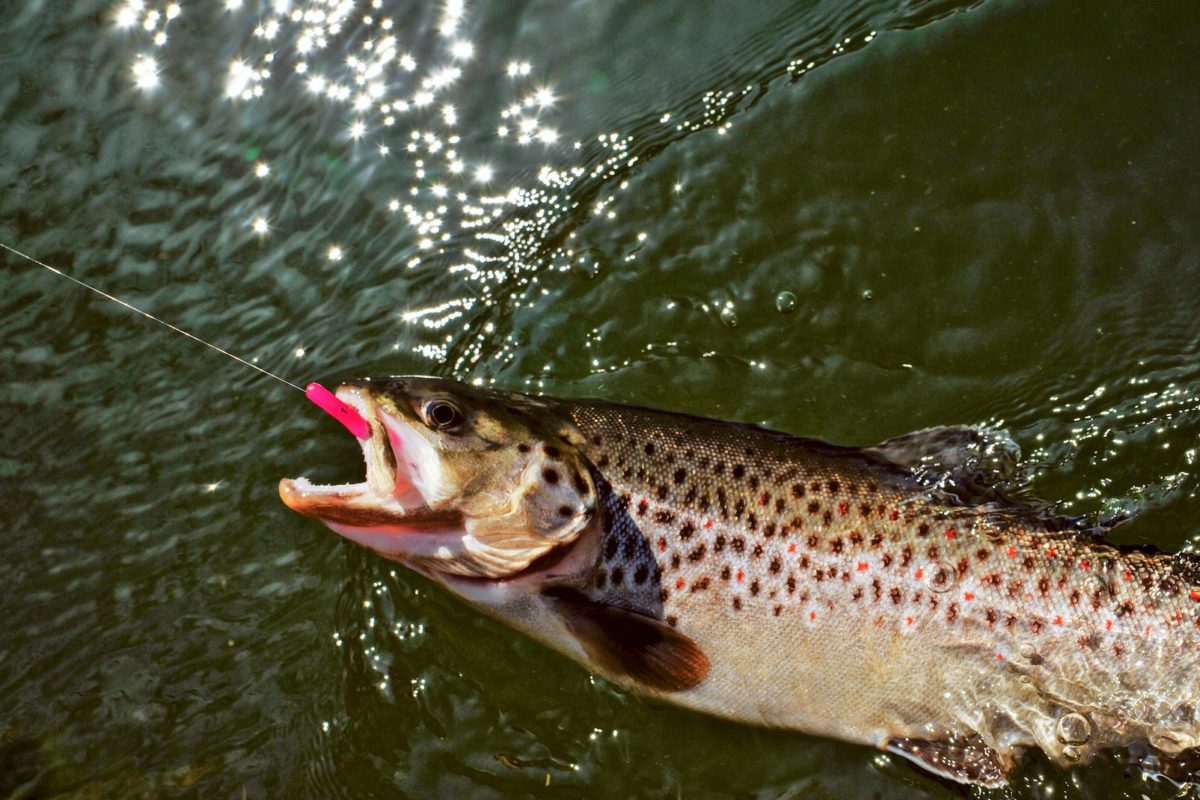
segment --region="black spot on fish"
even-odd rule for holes
[[[669,591],[665,588],[661,588],[659,594],[660,602],[665,603],[668,599],[670,595]]]
[[[518,448],[519,452],[526,453],[530,452],[531,448],[528,444],[524,443],[519,443]]]
[[[620,566],[613,566],[611,573],[611,580],[614,585],[618,585],[623,582],[624,574],[623,568]]]
[[[543,451],[549,458],[558,459],[561,457],[561,452],[554,445],[543,445]]]
[[[815,515],[820,509],[820,503],[814,500],[809,502],[807,506],[807,510],[809,514]]]
[[[773,522],[769,522],[764,526],[763,531],[763,536],[766,538],[771,538],[775,535],[776,529],[776,524]]]
[[[736,479],[741,479],[745,474],[745,468],[743,464],[738,464],[733,467],[732,472],[732,476]]]
[[[956,602],[951,602],[948,607],[946,614],[946,618],[948,622],[952,623],[957,619],[958,613],[958,606]]]
[[[676,484],[682,484],[686,477],[686,470],[682,468],[678,468],[675,472],[673,477]]]
[[[917,536],[924,537],[928,535],[930,531],[930,527],[928,523],[920,523],[917,529]]]
[[[735,537],[732,541],[732,548],[734,552],[741,553],[745,550],[745,541],[740,537]]]
[[[671,559],[671,567],[674,569],[678,569],[680,565],[681,561],[681,556],[677,553],[673,553]]]
[[[723,474],[726,465],[724,461],[716,461],[713,466],[713,473],[717,475]]]
[[[985,618],[989,626],[994,624],[998,618],[998,612],[992,608],[988,608],[985,613]]]
[[[831,523],[832,519],[832,511],[826,510],[823,515],[823,522],[827,527]]]
[[[602,445],[602,437],[599,434],[593,435],[591,441],[593,445],[598,446]]]
[[[872,513],[872,509],[869,504],[863,503],[860,508],[860,512],[861,516],[865,517],[869,517]]]
[[[710,585],[710,581],[709,577],[705,576],[692,583],[690,587],[690,592],[706,591]]]
[[[794,593],[796,586],[796,580],[794,575],[789,575],[786,582],[788,593]]]
[[[668,490],[665,484],[659,486],[656,491],[656,496],[659,501],[665,501],[668,494]]]
[[[559,507],[558,511],[559,515],[564,516],[570,516],[572,513],[572,507],[565,505]]]
[[[795,483],[792,488],[792,494],[795,499],[802,499],[805,495],[805,486],[801,483]]]
[[[720,577],[724,580],[728,581],[731,577],[731,567],[728,565],[724,565],[720,573]]]
[[[890,598],[895,605],[901,604],[903,597],[902,590],[898,587],[893,587],[889,593]]]
[[[706,552],[706,545],[701,542],[688,556],[689,561],[696,562],[702,560]]]
[[[677,617],[673,615],[669,615],[666,617],[666,621],[669,626],[673,628],[677,626]]]
[[[735,504],[735,518],[740,518],[745,511],[746,507],[746,499],[739,497]]]
[[[707,511],[711,506],[711,502],[709,497],[706,493],[700,496],[699,503],[699,509],[702,511]]]
[[[852,601],[857,601],[862,598],[864,593],[861,587],[855,589],[852,595]]]
[[[785,499],[781,497],[775,499],[775,510],[777,514],[782,514],[786,506]]]
[[[840,488],[840,483],[836,480],[830,480],[827,484],[829,494],[837,494]]]
[[[559,480],[559,474],[557,470],[550,468],[543,469],[543,477],[546,482],[552,484],[557,484]]]
[[[782,605],[778,604],[774,606],[773,611],[774,616],[780,616],[782,609]]]
[[[750,591],[752,596],[757,596],[760,591],[760,586],[759,582],[756,578],[750,585]]]
[[[764,553],[764,549],[762,544],[756,544],[752,550],[752,557],[759,557]]]
[[[605,569],[602,568],[597,571],[595,578],[595,584],[598,589],[604,589],[607,583],[608,575]]]
[[[634,575],[634,584],[641,585],[645,583],[649,575],[649,567],[645,564],[641,564],[636,568]]]
[[[732,605],[735,610],[741,610],[742,606],[742,602],[740,597],[734,597],[732,601]]]
[[[606,468],[610,462],[609,457],[606,453],[601,455],[597,462],[597,466],[601,469]]]
[[[625,560],[632,560],[636,552],[636,548],[637,540],[631,536],[625,539],[622,549],[622,554]]]
[[[680,529],[679,534],[681,539],[686,541],[691,538],[695,531],[695,527],[693,523],[687,521]]]
[[[755,530],[757,527],[757,522],[758,522],[756,514],[754,512],[750,512],[747,516],[747,524],[750,530]]]
[[[723,534],[719,534],[715,537],[714,544],[714,548],[715,552],[721,552],[725,548],[726,542],[726,536]]]
[[[757,476],[752,475],[748,480],[749,485],[752,490],[756,490],[759,486],[760,482]]]
[[[644,516],[648,509],[648,501],[644,499],[639,501],[638,506],[636,512],[638,516]]]
[[[616,536],[607,538],[605,545],[605,560],[611,560],[615,557],[618,550],[619,544],[617,537]]]
[[[1041,596],[1046,597],[1049,590],[1049,581],[1047,577],[1043,577],[1038,580],[1038,589]]]
[[[782,565],[781,559],[778,557],[774,557],[771,561],[769,567],[769,571],[774,574],[777,574],[781,571]]]
[[[647,442],[644,447],[645,454],[652,457],[655,452],[655,446],[653,442]]]
[[[893,553],[889,552],[884,552],[881,558],[883,567],[886,568],[890,567],[894,559]]]
[[[835,538],[831,543],[831,550],[836,554],[842,553],[844,547],[843,542],[841,538]]]
[[[697,495],[697,488],[693,485],[688,487],[688,489],[684,499],[684,504],[690,507],[696,499]]]
[[[573,472],[572,476],[573,478],[573,482],[577,491],[582,495],[587,496],[589,493],[589,488],[587,483],[582,476],[577,472]]]

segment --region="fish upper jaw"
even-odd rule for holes
[[[455,540],[463,537],[464,517],[456,510],[431,507],[423,493],[436,485],[436,476],[440,471],[437,454],[430,448],[422,449],[420,437],[408,429],[407,423],[382,410],[365,387],[346,385],[336,391],[338,398],[355,408],[370,426],[370,436],[360,441],[366,467],[365,480],[358,483],[335,485],[314,484],[306,478],[282,479],[279,485],[280,499],[293,511],[317,519],[342,536],[388,557],[403,560],[424,555],[446,557],[455,549]]]

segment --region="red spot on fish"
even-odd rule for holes
[[[1151,629],[1151,625],[1147,625],[1144,631],[1144,637],[1149,637]]]
[[[1054,624],[1057,625],[1061,625],[1063,624],[1063,620],[1061,615],[1056,615],[1054,619]]]
[[[868,567],[868,562],[857,562],[857,571],[867,571]]]
[[[945,535],[948,540],[952,540],[956,538],[957,533],[956,529],[952,527],[952,528],[947,529]]]
[[[712,527],[713,523],[711,519],[707,519],[704,524],[705,529]]]
[[[1003,661],[1005,660],[1004,655],[1000,653],[996,653],[995,656],[997,661]]]
[[[677,589],[682,589],[685,585],[685,580],[682,578],[678,578],[675,585]]]
[[[908,625],[912,625],[914,621],[913,617],[910,616],[906,618],[906,621]]]
[[[889,513],[889,520],[893,521],[897,520],[899,515],[897,509],[892,509]]]
[[[736,575],[736,580],[741,583],[744,579],[744,575],[743,570],[739,569]]]
[[[814,621],[816,616],[816,615],[815,611],[811,611],[809,616],[810,620],[810,621]]]
[[[915,573],[915,577],[918,581],[919,580],[923,578],[923,570],[922,568],[918,568]]]
[[[1057,553],[1057,549],[1054,547],[1050,547],[1047,551],[1047,557],[1052,558],[1056,557]]]
[[[1189,597],[1194,601],[1200,602],[1200,591],[1194,590],[1189,591]]]
[[[1130,571],[1126,570],[1123,574],[1125,581],[1133,581],[1133,575]]]
[[[844,502],[839,504],[838,511],[840,515],[844,515],[848,514],[849,510],[849,503]]]
[[[1013,546],[1009,546],[1007,549],[1007,556],[1013,559],[1016,555],[1016,548]]]
[[[667,550],[667,544],[664,538],[660,537],[657,542],[658,548],[660,552]]]
[[[796,550],[796,546],[794,543],[790,543],[788,547],[788,552],[793,554]]]
[[[1089,561],[1085,559],[1080,561],[1079,565],[1081,569],[1088,570],[1092,567]]]
[[[765,493],[760,496],[759,501],[759,505],[767,505],[770,498],[769,494]]]
[[[964,592],[964,599],[967,601],[971,601],[975,599],[975,595],[970,592]]]
[[[1113,624],[1111,619],[1106,621],[1105,627],[1106,631],[1110,631],[1112,630],[1112,626]]]

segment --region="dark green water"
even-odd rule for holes
[[[1195,3],[795,2],[469,2],[456,22],[432,2],[282,3],[327,18],[296,22],[267,2],[189,2],[163,27],[166,3],[152,0],[122,29],[119,3],[10,0],[0,17],[0,238],[295,381],[418,371],[564,395],[634,401],[863,445],[931,424],[985,423],[1007,427],[1021,444],[1037,491],[1073,513],[1141,512],[1114,538],[1172,549],[1197,543],[1200,390],[1200,8]],[[867,748],[739,726],[637,699],[464,607],[434,587],[284,510],[275,492],[282,475],[349,479],[362,474],[354,443],[291,390],[5,253],[0,298],[0,702],[0,797],[33,780],[36,796],[113,797],[952,797],[956,795]],[[1062,772],[1034,759],[1001,797],[1172,797],[1175,788],[1113,763]],[[270,70],[247,99],[226,96],[233,60]],[[143,53],[155,58],[158,86],[139,88],[133,67]],[[384,16],[396,38],[394,57],[372,74],[365,61],[386,54]],[[554,103],[505,111],[549,85]],[[347,91],[313,92],[313,75]],[[529,61],[529,75],[508,76],[511,61]],[[354,10],[332,33],[339,4]]]

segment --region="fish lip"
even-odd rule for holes
[[[354,534],[370,534],[371,538],[407,533],[442,531],[461,526],[462,516],[456,512],[437,511],[429,507],[413,485],[407,459],[396,449],[400,446],[398,437],[389,435],[389,428],[404,424],[381,409],[366,386],[347,384],[338,388],[336,396],[356,409],[369,426],[371,435],[359,441],[366,468],[365,481],[334,485],[315,484],[306,477],[281,479],[278,489],[282,502],[293,511],[319,520],[341,535],[354,539]]]

